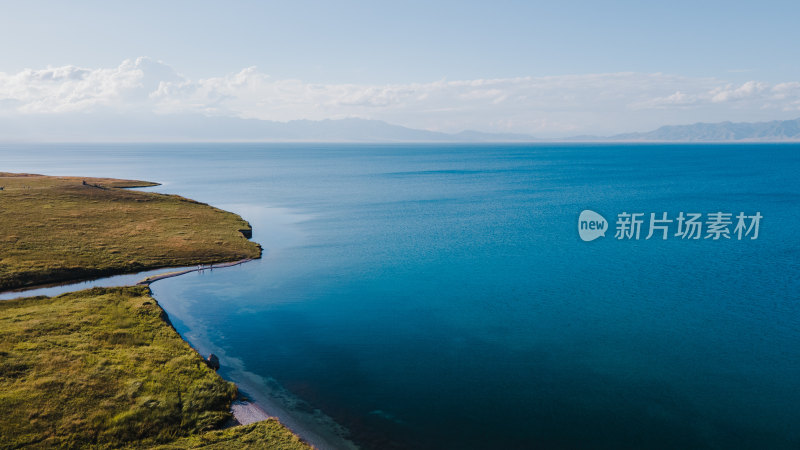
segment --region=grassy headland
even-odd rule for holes
[[[218,376],[166,321],[163,311],[150,296],[147,286],[97,288],[51,297],[34,297],[0,302],[0,443],[0,447],[79,448],[91,447],[106,448],[133,447],[193,448],[216,445],[220,448],[267,448],[302,449],[309,448],[289,431],[274,420],[212,432],[230,419],[230,404],[236,393],[236,387]]]
[[[245,426],[218,429],[231,418],[230,406],[237,387],[218,376],[176,332],[146,286],[97,288],[51,297],[32,297],[0,302],[0,448],[242,448],[305,449],[309,447],[274,419]],[[150,268],[214,263],[260,257],[261,247],[242,236],[251,228],[241,217],[182,197],[118,189],[155,185],[147,182],[95,178],[53,177],[0,173],[0,290],[134,271]]]
[[[152,186],[156,183],[102,178],[58,177],[0,172],[0,243],[0,291],[40,284],[75,280],[162,267],[192,265],[260,257],[261,248],[245,238],[240,230],[250,231],[250,225],[237,215],[180,196],[134,191],[120,188]]]

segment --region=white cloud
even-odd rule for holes
[[[796,113],[800,111],[800,83],[794,82],[772,84],[756,81],[749,81],[739,85],[728,83],[702,88],[698,85],[695,90],[689,93],[680,91],[676,91],[670,95],[662,97],[657,97],[642,103],[637,104],[634,106],[641,109],[658,108],[683,107],[707,108],[716,104],[723,105],[727,108],[735,108],[741,110],[765,110],[786,111]]]
[[[711,93],[711,101],[716,103],[743,100],[755,98],[758,99],[763,99],[763,94],[768,93],[773,89],[765,83],[753,81],[749,81],[739,86],[729,85],[722,88],[714,89]]]
[[[275,79],[253,67],[219,77],[191,79],[181,75],[165,64],[146,58],[124,61],[119,67],[91,69],[68,66],[24,71],[14,74],[0,73],[0,115],[71,113],[100,111],[174,113],[190,113],[271,120],[318,119],[353,117],[376,119],[413,127],[446,131],[469,129],[522,132],[546,136],[567,133],[609,133],[649,128],[668,123],[687,123],[699,120],[762,120],[800,113],[800,82],[793,81],[776,84],[754,81],[738,84],[714,78],[696,78],[657,73],[619,73],[467,80],[439,80],[426,83],[389,84],[321,84],[292,79]]]

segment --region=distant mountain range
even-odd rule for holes
[[[730,122],[714,123],[698,123],[690,125],[672,126],[664,126],[649,132],[620,134],[606,138],[600,138],[594,140],[631,141],[693,142],[708,142],[755,141],[759,142],[764,141],[800,141],[800,119],[793,120],[775,121],[752,123],[734,123]]]
[[[754,123],[699,123],[691,125],[665,126],[649,132],[629,133],[606,137],[596,136],[581,136],[559,139],[540,139],[527,134],[493,133],[468,131],[452,134],[404,127],[377,120],[347,119],[314,121],[298,120],[283,122],[186,114],[155,115],[150,113],[132,114],[97,113],[93,114],[19,116],[0,118],[0,141],[93,142],[245,141],[264,142],[545,142],[777,142],[800,141],[800,119]]]
[[[0,141],[95,142],[131,141],[135,142],[206,141],[303,142],[499,142],[512,141],[521,142],[538,140],[531,136],[519,134],[486,133],[470,131],[453,134],[411,128],[390,124],[383,121],[352,118],[333,120],[296,120],[283,122],[227,117],[213,117],[191,114],[171,114],[167,115],[143,114],[108,114],[53,115],[18,116],[11,118],[0,118]]]

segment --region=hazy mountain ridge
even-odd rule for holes
[[[715,123],[698,123],[689,125],[665,126],[649,132],[620,134],[600,139],[618,141],[653,141],[676,142],[698,142],[767,141],[771,142],[800,141],[800,118],[793,120],[773,121],[752,123],[748,122],[738,123],[729,122]]]
[[[175,114],[165,115],[143,114],[129,114],[125,115],[96,113],[76,116],[46,115],[0,118],[0,141],[33,141],[60,142],[93,141],[97,142],[114,141],[148,142],[159,141],[195,141],[314,142],[502,142],[513,141],[522,142],[538,140],[531,136],[519,134],[504,134],[467,131],[456,134],[410,128],[376,120],[356,119],[296,120],[283,122],[227,117],[211,117],[194,114]]]
[[[530,135],[514,133],[488,133],[468,130],[453,134],[394,125],[383,121],[352,118],[345,119],[301,120],[282,122],[230,117],[212,117],[196,114],[180,114],[158,115],[149,113],[135,114],[98,113],[71,115],[48,114],[0,118],[0,141],[87,142],[169,142],[226,141],[279,142],[374,142],[378,143],[403,142],[679,142],[787,142],[800,141],[800,119],[752,123],[699,123],[688,125],[664,126],[652,131],[619,134],[607,137],[586,135],[559,139],[540,139]]]

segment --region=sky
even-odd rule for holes
[[[435,131],[455,132],[466,130],[526,133],[542,137],[646,131],[662,125],[726,121],[758,121],[800,118],[800,60],[796,44],[800,39],[800,1],[544,1],[346,1],[329,2],[87,1],[32,1],[0,2],[0,118],[75,117],[88,113],[147,114],[163,115],[185,113],[270,120],[364,118]]]

